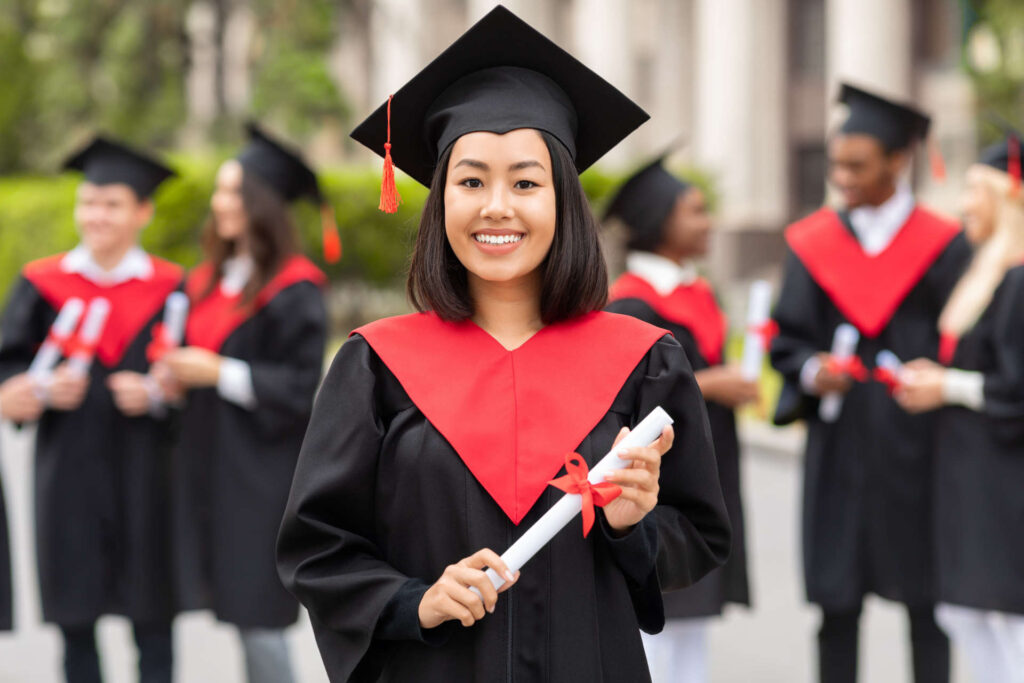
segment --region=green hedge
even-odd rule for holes
[[[377,210],[380,182],[380,168],[348,167],[327,170],[320,175],[323,187],[335,210],[345,253],[341,262],[327,267],[321,260],[319,212],[306,201],[296,205],[296,216],[305,248],[333,279],[362,279],[379,286],[399,285],[402,281],[427,189],[400,173],[396,182],[403,201],[397,213],[389,216]],[[77,240],[73,219],[74,198],[78,177],[66,175],[58,177],[10,176],[0,178],[0,301],[5,300],[7,292],[22,265],[31,260],[73,247]],[[172,159],[181,176],[163,186],[156,196],[157,211],[153,223],[144,230],[142,242],[145,249],[191,268],[201,258],[197,238],[208,213],[208,204],[219,159],[179,157]],[[592,168],[582,176],[583,187],[599,211],[623,177]],[[708,178],[693,170],[684,174],[708,188]]]

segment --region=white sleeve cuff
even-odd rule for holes
[[[149,398],[149,415],[154,418],[161,419],[167,415],[167,404],[163,393],[157,381],[151,376],[147,374],[143,377]]]
[[[224,357],[221,361],[217,386],[218,393],[220,397],[239,406],[250,410],[256,408],[257,402],[252,380],[251,367],[243,360]]]
[[[821,367],[821,361],[817,355],[811,355],[801,369],[799,378],[801,387],[805,393],[813,396],[817,395],[816,377]]]
[[[944,375],[943,382],[943,397],[946,404],[961,405],[975,411],[981,411],[984,407],[984,376],[981,372],[967,371],[955,369],[947,369]]]

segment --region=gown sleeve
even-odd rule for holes
[[[783,282],[773,316],[777,323],[779,332],[771,344],[771,365],[783,376],[783,385],[774,419],[776,425],[784,425],[807,417],[817,411],[818,397],[806,393],[801,383],[801,372],[806,362],[820,351],[825,351],[818,323],[823,309],[823,293],[800,261],[792,251],[788,251],[785,264]]]
[[[26,279],[22,277],[15,284],[0,322],[0,382],[28,370],[37,349],[47,334],[46,323],[43,319],[44,307],[40,305],[44,302],[33,285]]]
[[[386,430],[380,411],[380,389],[377,379],[382,365],[363,338],[354,335],[339,351],[320,389],[297,464],[277,546],[278,572],[285,586],[308,608],[326,668],[339,680],[348,680],[371,646],[374,637],[420,636],[418,616],[413,609],[428,587],[424,582],[408,577],[384,560],[376,540],[374,496],[378,458]],[[376,632],[379,626],[390,633]]]
[[[994,434],[1002,440],[1019,443],[1024,442],[1024,265],[1010,270],[993,298],[995,307],[993,319],[991,347],[993,351],[995,369],[984,374],[984,411],[994,422]]]
[[[659,404],[674,418],[675,439],[672,448],[662,458],[658,506],[625,536],[616,539],[601,514],[603,535],[611,549],[612,556],[631,584],[631,591],[640,627],[649,632],[661,631],[664,621],[661,593],[688,587],[728,559],[731,541],[731,528],[720,485],[718,471],[705,403],[694,378],[690,364],[678,343],[668,335],[654,345],[648,355],[646,372],[632,420],[638,422]]]
[[[326,338],[326,316],[322,294],[317,286],[309,282],[300,282],[282,291],[265,307],[263,314],[267,316],[267,324],[261,328],[261,348],[250,364],[252,382],[256,403],[253,413],[265,435],[272,436],[292,429],[296,420],[306,420],[310,410],[310,403],[320,379]]]

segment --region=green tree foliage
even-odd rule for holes
[[[960,0],[963,13],[963,65],[971,77],[975,88],[981,120],[986,124],[989,112],[993,112],[1020,128],[1024,127],[1024,3],[1019,0]],[[1001,137],[999,129],[991,125],[981,125],[980,131],[984,144]]]

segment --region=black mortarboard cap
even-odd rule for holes
[[[616,193],[605,212],[605,219],[616,217],[626,225],[628,232],[627,246],[631,249],[650,251],[658,247],[663,237],[663,227],[677,200],[690,186],[665,169],[664,162],[672,150],[668,150],[649,162],[627,180]]]
[[[250,138],[248,144],[236,157],[245,172],[251,172],[276,192],[288,203],[304,197],[320,206],[322,234],[322,247],[325,260],[330,263],[338,262],[342,254],[342,247],[332,208],[323,195],[316,176],[297,151],[275,139],[253,121],[245,125]]]
[[[390,155],[394,165],[429,187],[438,157],[456,138],[469,132],[486,131],[502,134],[518,128],[533,128],[547,132],[560,141],[573,156],[577,170],[582,172],[650,117],[638,105],[575,58],[504,7],[500,5],[487,14],[393,95],[393,101],[383,104],[352,132],[352,137],[386,159],[385,175],[388,171],[385,143],[390,139]]]
[[[839,131],[848,134],[865,134],[874,137],[880,141],[887,151],[894,151],[908,148],[916,141],[927,137],[931,119],[922,112],[910,105],[896,102],[846,83],[842,83],[838,101],[849,106],[849,115]]]
[[[147,199],[161,183],[176,173],[148,155],[103,136],[96,136],[93,140],[80,150],[69,157],[63,164],[63,169],[83,171],[86,181],[98,185],[124,184],[130,187],[140,199]]]
[[[297,151],[278,141],[255,123],[251,122],[245,125],[250,138],[248,144],[236,157],[245,171],[253,173],[289,202],[302,198],[307,198],[318,204],[323,200],[316,176]]]
[[[992,124],[998,128],[1004,137],[1002,141],[992,144],[982,150],[978,162],[995,168],[1012,175],[1015,171],[1019,175],[1021,171],[1020,165],[1024,148],[1024,140],[1019,131],[1008,122],[994,114],[989,114],[988,118]]]

